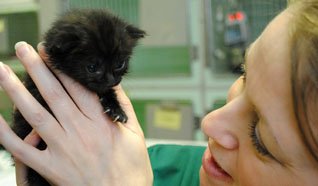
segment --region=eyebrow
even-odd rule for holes
[[[245,50],[245,52],[243,58],[243,63],[241,65],[241,70],[243,73],[243,84],[245,87],[246,83],[247,67],[247,58],[249,50],[251,46],[251,43]]]

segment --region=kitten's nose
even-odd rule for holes
[[[106,80],[109,82],[113,82],[115,79],[114,75],[110,74],[106,74]]]
[[[112,75],[108,74],[107,76],[106,74],[106,78],[105,82],[106,82],[108,87],[112,87],[118,84],[120,82]]]
[[[104,79],[104,73],[100,70],[97,71],[93,73],[95,74],[92,75],[94,75],[96,79],[100,80]]]

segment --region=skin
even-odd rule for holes
[[[96,95],[88,91],[64,75],[57,73],[58,78],[66,89],[66,92],[60,83],[43,63],[42,59],[46,59],[43,49],[39,48],[40,57],[35,50],[25,43],[17,45],[17,56],[30,74],[54,113],[55,118],[39,105],[30,95],[8,66],[0,63],[0,84],[33,127],[34,131],[22,142],[10,129],[5,121],[0,116],[0,141],[15,157],[17,164],[17,182],[19,186],[28,186],[25,177],[25,165],[31,167],[40,173],[54,185],[129,185],[152,185],[153,176],[143,134],[137,120],[133,109],[129,100],[120,86],[116,88],[120,103],[130,119],[126,125],[112,123],[103,112]],[[201,168],[200,173],[201,185],[242,185],[247,186],[280,185],[284,186],[297,185],[311,185],[318,182],[317,162],[311,157],[301,140],[295,117],[292,103],[290,79],[290,64],[287,33],[288,23],[291,17],[287,9],[271,22],[264,32],[251,46],[247,53],[246,66],[246,73],[245,85],[241,77],[235,82],[229,91],[227,105],[207,115],[202,122],[202,128],[209,138],[208,149],[218,163],[232,178],[226,182],[212,178]],[[256,128],[261,136],[261,140],[273,157],[263,155],[257,152],[249,135],[249,124],[253,122],[257,116],[260,118]],[[39,136],[44,139],[48,146],[46,150],[40,151],[33,147],[39,141]]]
[[[27,186],[25,165],[34,169],[54,185],[86,186],[91,185],[151,185],[153,176],[143,134],[131,104],[129,100],[120,86],[116,87],[118,98],[125,111],[130,119],[125,125],[114,123],[104,114],[97,95],[87,90],[80,85],[61,73],[55,73],[67,91],[63,89],[61,84],[48,69],[36,51],[26,42],[16,44],[17,55],[20,60],[36,84],[42,95],[54,113],[55,118],[44,109],[30,94],[8,66],[0,63],[0,85],[4,89],[27,120],[35,130],[23,141],[15,135],[4,120],[0,116],[0,143],[15,157],[17,164],[16,170],[18,186]],[[39,135],[48,145],[46,150],[40,151],[33,147],[39,140]],[[38,51],[44,59],[46,58],[41,44]],[[126,179],[122,179],[123,174]]]
[[[208,149],[218,163],[232,178],[231,180],[223,181],[215,179],[207,174],[204,168],[201,167],[200,174],[201,185],[205,186],[224,185],[265,186],[280,185],[284,186],[291,185],[311,185],[318,182],[318,164],[309,153],[303,142],[299,131],[294,113],[291,90],[291,69],[288,34],[288,24],[292,17],[289,9],[286,9],[271,22],[257,40],[251,44],[247,53],[245,65],[246,71],[246,76],[245,83],[241,76],[231,87],[228,94],[227,104],[223,107],[215,111],[208,114],[202,121],[202,128],[204,132],[209,138]],[[257,129],[261,140],[273,157],[265,156],[259,153],[253,145],[250,135],[249,124],[255,120],[255,116],[259,118],[256,129]]]

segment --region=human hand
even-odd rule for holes
[[[129,119],[126,124],[114,123],[104,114],[97,95],[84,88],[73,80],[61,73],[55,73],[63,85],[59,82],[42,61],[40,57],[33,48],[25,43],[20,43],[17,47],[17,55],[30,75],[53,112],[54,117],[38,103],[25,88],[8,66],[0,63],[0,85],[4,89],[20,111],[36,132],[47,143],[47,149],[40,151],[34,147],[38,138],[34,133],[30,135],[23,141],[15,135],[4,120],[0,116],[0,143],[18,160],[17,175],[17,184],[26,185],[24,164],[34,169],[54,185],[123,185],[151,185],[153,177],[150,163],[143,135],[130,101],[120,85],[116,89],[119,101]],[[45,59],[43,47],[39,46],[39,54]]]

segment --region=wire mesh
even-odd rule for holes
[[[270,21],[281,11],[286,7],[287,1],[288,0],[265,0],[267,1],[261,0],[241,0],[242,7],[243,9],[246,13],[249,19],[251,38],[252,42],[256,37],[260,36],[259,35]]]
[[[138,25],[139,21],[139,15],[138,11],[139,7],[139,0],[93,0],[95,1],[87,0],[69,0],[69,7],[72,8],[105,8],[109,9],[115,13],[120,17],[133,24]]]

